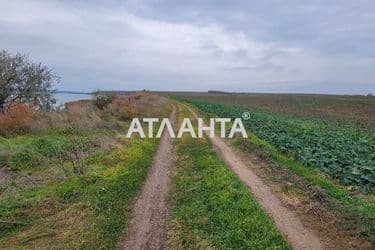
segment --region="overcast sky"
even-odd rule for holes
[[[13,52],[28,53],[32,59],[41,61],[51,67],[62,78],[58,88],[62,90],[126,89],[177,90],[217,90],[271,92],[306,92],[362,94],[375,91],[375,0],[344,1],[340,0],[303,1],[299,0],[217,1],[190,0],[186,1],[121,1],[17,0],[0,0],[0,48]]]

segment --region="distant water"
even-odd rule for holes
[[[56,98],[56,105],[63,105],[67,102],[79,100],[86,99],[92,99],[93,95],[87,94],[83,94],[61,93],[57,93],[53,96]]]

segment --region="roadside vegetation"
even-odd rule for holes
[[[170,196],[173,207],[171,218],[169,222],[167,246],[171,249],[290,249],[289,245],[278,231],[270,218],[264,211],[242,182],[225,165],[216,155],[208,138],[194,139],[187,135],[176,141],[176,151],[177,157]],[[180,117],[190,117],[190,112],[184,107],[180,105]]]
[[[375,230],[374,226],[375,218],[375,202],[372,195],[364,195],[351,192],[324,176],[313,168],[305,166],[291,157],[286,156],[269,143],[250,133],[248,139],[237,138],[230,143],[253,162],[257,163],[259,167],[254,169],[260,175],[267,180],[269,185],[275,185],[275,193],[279,192],[282,200],[289,206],[304,211],[307,217],[316,217],[315,226],[323,231],[327,229],[327,234],[338,241],[358,241],[363,249],[371,248],[371,244],[375,245]],[[339,240],[340,233],[347,234],[344,236],[352,239]],[[327,220],[327,224],[321,223],[321,220]]]
[[[321,121],[286,117],[280,115],[254,111],[250,113],[250,118],[244,121],[245,126],[256,135],[273,145],[281,152],[293,157],[304,165],[316,168],[345,185],[351,185],[365,193],[375,192],[375,160],[374,156],[375,148],[375,137],[373,133],[366,132],[359,130],[354,127]],[[215,114],[221,117],[241,117],[243,112],[247,112],[249,110],[236,106],[210,103],[192,100],[187,101],[192,104],[202,111]]]
[[[27,249],[33,248],[90,249],[100,246],[104,249],[114,249],[124,233],[133,201],[146,177],[158,144],[158,139],[125,138],[124,135],[132,117],[153,115],[163,117],[168,116],[171,109],[166,98],[146,93],[138,93],[128,96],[114,96],[99,105],[97,100],[86,100],[67,103],[62,110],[40,111],[27,104],[20,103],[12,106],[21,106],[36,116],[30,119],[17,113],[19,109],[11,109],[3,115],[6,119],[0,121],[0,194],[0,249],[12,248]]]
[[[28,249],[35,246],[50,248],[76,249],[78,248],[91,249],[100,245],[103,249],[113,249],[121,237],[127,224],[127,220],[131,207],[132,201],[147,175],[147,171],[152,162],[152,156],[157,147],[157,141],[134,139],[129,141],[125,141],[117,148],[105,153],[98,153],[85,159],[85,172],[78,175],[73,174],[75,170],[69,169],[70,176],[60,180],[49,180],[43,185],[39,185],[17,193],[9,192],[1,195],[0,204],[0,223],[2,224],[0,232],[0,248],[17,247]],[[15,177],[13,181],[14,188],[24,184]],[[40,174],[39,178],[50,178],[42,176],[42,170],[38,169],[34,174]]]
[[[353,244],[360,243],[361,247],[366,249],[375,244],[375,227],[375,205],[373,197],[373,182],[369,181],[366,186],[354,186],[350,184],[339,183],[319,168],[310,164],[305,164],[291,151],[281,150],[277,145],[273,145],[271,140],[267,140],[281,134],[285,138],[279,142],[289,142],[283,131],[297,127],[290,125],[290,128],[282,127],[283,123],[277,124],[281,126],[278,131],[267,130],[269,126],[273,127],[273,115],[255,112],[251,112],[251,119],[245,122],[249,135],[249,139],[237,138],[229,142],[251,162],[255,162],[257,166],[250,166],[272,186],[275,193],[279,193],[279,197],[286,205],[295,208],[305,220],[313,224],[315,229],[324,233],[339,242],[345,242]],[[243,111],[249,111],[240,107],[183,99],[200,110],[204,115],[227,117],[241,117]],[[371,162],[371,155],[373,151],[363,149],[362,153],[368,153],[364,158],[369,160],[368,165],[363,165],[367,170],[374,171],[374,166]],[[308,138],[308,132],[313,132],[314,124],[308,120],[299,120],[295,118],[288,118],[288,122],[299,122],[303,124],[307,122],[311,127],[303,138]],[[373,147],[372,140],[362,144],[366,147]],[[348,152],[348,148],[340,147],[344,156]],[[263,126],[267,129],[253,130],[254,126]],[[258,119],[266,116],[270,117],[271,121]],[[261,137],[265,131],[273,135]],[[339,127],[338,131],[345,131],[346,127]],[[354,143],[347,143],[347,147],[351,147]],[[336,142],[333,137],[328,143]],[[331,163],[327,162],[326,166],[331,168]],[[249,124],[253,119],[255,118],[254,124]],[[360,134],[355,139],[360,141]],[[318,129],[321,123],[316,123]],[[374,135],[364,133],[369,137]],[[326,128],[335,129],[326,125]],[[346,236],[345,240],[339,239]],[[278,120],[283,116],[277,116]],[[358,156],[357,160],[363,159]],[[258,130],[262,132],[257,134]]]
[[[100,246],[101,249],[114,249],[123,237],[133,201],[146,177],[159,141],[155,139],[124,138],[132,117],[168,117],[171,109],[166,98],[144,92],[123,96],[97,91],[93,100],[83,100],[66,103],[63,107],[55,106],[54,87],[58,82],[58,77],[47,66],[30,60],[25,54],[11,54],[6,51],[0,51],[0,242],[0,249],[92,249]]]

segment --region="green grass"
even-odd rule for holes
[[[42,129],[0,138],[0,167],[6,166],[5,177],[0,183],[0,249],[96,249],[115,249],[125,232],[129,215],[135,198],[146,177],[159,141],[155,139],[141,139],[137,138],[127,139],[122,135],[131,121],[121,121],[107,112],[105,114],[96,110],[96,115],[103,120],[94,127],[83,129],[75,123],[77,113],[66,113],[69,119],[62,121],[62,128],[54,128]],[[153,103],[150,112],[155,112],[159,115],[167,115],[172,108],[163,103]],[[141,112],[136,114],[143,117],[146,113]],[[140,102],[146,109],[148,105]],[[136,103],[142,97],[134,99]]]
[[[8,166],[8,168],[15,171],[30,170],[35,170],[35,168],[40,168],[51,163],[62,153],[72,147],[73,143],[80,141],[91,145],[89,146],[94,146],[93,142],[95,138],[99,138],[105,136],[113,136],[113,132],[106,130],[86,130],[88,131],[65,129],[53,129],[34,134],[30,134],[8,138],[0,137],[0,164],[4,164]]]
[[[186,136],[177,142],[177,163],[170,196],[174,206],[169,226],[168,247],[172,249],[184,248],[189,249],[203,248],[230,249],[290,249],[288,244],[278,231],[270,218],[264,211],[243,183],[226,167],[213,150],[210,142],[206,139],[194,139]]]
[[[0,249],[8,247],[26,249],[33,246],[93,249],[100,245],[102,249],[113,249],[124,232],[126,227],[132,201],[145,179],[152,162],[152,157],[157,147],[158,141],[149,139],[131,139],[122,148],[113,150],[108,154],[103,153],[94,155],[87,160],[87,170],[83,175],[70,177],[66,180],[60,182],[56,181],[47,185],[19,193],[15,196],[11,194],[2,196],[0,200]]]

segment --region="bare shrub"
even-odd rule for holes
[[[80,175],[85,172],[85,159],[92,155],[95,150],[100,147],[100,143],[98,139],[91,136],[86,136],[80,135],[82,131],[76,127],[69,127],[66,131],[68,135],[69,141],[68,143],[60,144],[54,150],[54,158],[67,176],[68,171],[65,168],[65,163],[68,162],[72,164],[72,170],[73,174]]]
[[[83,174],[84,172],[85,165],[84,164],[84,160],[85,158],[88,154],[90,150],[90,147],[87,142],[81,138],[77,137],[71,142],[71,146],[67,152],[68,157],[72,164],[73,172],[75,174]]]

